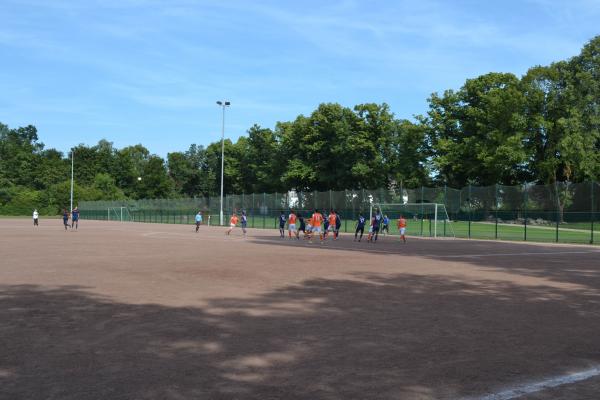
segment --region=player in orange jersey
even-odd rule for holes
[[[401,214],[397,222],[397,226],[399,230],[401,239],[402,239],[405,244],[406,242],[405,232],[406,230],[406,221],[402,215]]]
[[[235,228],[238,222],[238,217],[235,213],[231,215],[230,222],[230,227],[226,233],[226,235],[230,235],[231,231]]]
[[[290,210],[290,214],[288,216],[288,231],[289,239],[292,239],[292,232],[297,239],[298,239],[298,235],[296,233],[296,221],[297,217],[293,210]]]
[[[370,224],[368,232],[367,242],[372,242],[374,234],[374,230],[375,218],[376,217],[372,216],[370,222]]]
[[[325,237],[327,237],[329,231],[333,231],[333,236],[334,240],[336,237],[335,233],[336,221],[336,215],[334,210],[332,209],[329,214],[328,217],[328,227],[325,233]]]
[[[319,234],[320,242],[323,243],[323,234],[321,230],[321,224],[322,226],[324,220],[323,215],[318,211],[320,210],[316,209],[312,216],[312,232],[313,234],[317,233]]]

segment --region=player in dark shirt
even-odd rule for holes
[[[79,213],[78,207],[75,207],[72,211],[71,217],[72,221],[71,228],[73,229],[74,227],[77,231],[78,227]]]
[[[69,217],[69,213],[66,208],[64,209],[63,210],[63,215],[62,217],[65,230],[66,232],[69,225],[68,223]]]
[[[356,241],[357,239],[358,234],[360,231],[360,237],[358,237],[358,240],[360,242],[363,236],[366,219],[361,215],[363,214],[359,214],[357,221],[354,241]]]
[[[279,217],[279,228],[280,236],[281,238],[285,238],[285,225],[287,220],[285,215],[283,211],[282,211],[280,216]]]
[[[376,213],[374,217],[373,218],[373,233],[372,231],[374,242],[376,242],[378,238],[378,235],[382,221],[382,216],[379,210],[380,209],[376,209]]]
[[[335,225],[334,238],[337,240],[341,226],[341,219],[339,213],[335,212],[336,219],[335,220]]]
[[[306,225],[304,217],[300,214],[298,212],[297,217],[299,222],[299,226],[297,230],[296,235],[297,239],[299,239],[300,232],[303,232],[304,236],[306,236]]]

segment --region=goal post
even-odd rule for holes
[[[127,221],[131,221],[132,219],[128,207],[108,207],[107,210],[107,220],[110,221],[118,221],[122,222]]]
[[[445,205],[440,203],[372,203],[370,213],[371,218],[379,210],[382,217],[388,216],[389,222],[389,233],[398,233],[397,224],[398,217],[403,216],[407,221],[407,233],[414,236],[437,237],[455,237],[455,234],[452,223],[448,215]]]

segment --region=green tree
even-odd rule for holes
[[[490,73],[474,79],[469,79],[458,92],[448,91],[441,97],[436,94],[432,95],[429,100],[430,108],[426,122],[429,126],[427,139],[433,151],[432,162],[442,179],[452,185],[460,187],[470,182],[482,185],[488,185],[499,183],[509,185],[521,182],[526,175],[527,154],[525,148],[525,138],[524,97],[520,89],[520,80],[512,74]]]
[[[156,155],[152,155],[148,157],[147,163],[144,164],[141,176],[142,180],[138,182],[138,187],[137,192],[141,198],[153,199],[162,198],[167,198],[173,196],[173,186],[172,181],[168,175],[164,160]]]

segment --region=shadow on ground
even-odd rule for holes
[[[491,281],[465,283],[441,277],[399,274],[395,276],[358,275],[348,280],[312,280],[249,299],[216,299],[203,308],[176,308],[153,304],[137,305],[125,304],[98,297],[85,287],[0,286],[0,399],[438,399],[450,399],[485,394],[509,384],[560,373],[600,362],[600,318],[594,295],[548,287],[522,287]]]
[[[353,242],[350,235],[343,236],[337,241],[328,240],[324,245],[318,244],[318,239],[311,244],[304,240],[299,241],[283,239],[270,235],[257,235],[252,238],[253,243],[261,245],[273,245],[298,248],[307,248],[318,251],[336,250],[363,253],[381,254],[393,256],[412,256],[436,261],[442,263],[448,262],[463,263],[486,269],[518,275],[542,278],[556,282],[580,285],[600,293],[600,248],[588,246],[547,245],[495,241],[442,239],[438,240],[410,238],[408,244],[401,244],[397,236],[382,236],[377,244]],[[395,258],[397,262],[403,258]]]

